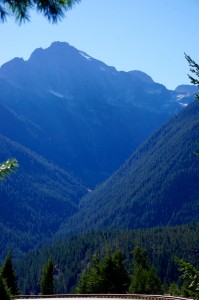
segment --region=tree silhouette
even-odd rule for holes
[[[35,9],[39,12],[43,14],[48,20],[54,22],[52,23],[56,23],[58,20],[63,18],[64,16],[65,11],[72,8],[74,4],[79,2],[82,0],[52,0],[54,1],[48,0],[3,0],[5,1],[0,1],[0,19],[3,23],[4,22],[8,16],[14,16],[15,19],[20,22],[30,20],[29,12],[31,9]]]
[[[188,62],[190,67],[190,71],[196,75],[198,78],[199,76],[199,66],[195,61],[191,59],[191,57],[186,54],[185,53],[185,57]],[[199,87],[199,79],[195,78],[188,74],[188,76],[192,84],[197,85],[198,89]],[[196,94],[195,96],[198,100],[199,98],[199,94]]]
[[[11,300],[11,295],[8,287],[5,280],[3,278],[1,274],[0,275],[0,299],[3,300]]]
[[[42,272],[42,276],[40,282],[40,287],[42,295],[50,295],[54,294],[54,290],[53,273],[53,263],[51,258],[49,258],[47,262],[44,266]]]
[[[19,294],[19,291],[16,279],[15,272],[13,267],[12,258],[12,254],[10,250],[2,266],[1,270],[1,274],[3,278],[6,282],[9,289],[12,295],[16,295]]]
[[[88,269],[81,275],[76,289],[76,293],[85,294],[95,294],[106,293],[113,294],[118,293],[122,294],[127,292],[129,284],[129,276],[124,266],[124,255],[122,251],[118,250],[112,254],[108,254],[100,261],[98,255],[94,256],[94,257]]]
[[[154,268],[149,262],[146,250],[142,248],[138,247],[136,247],[133,252],[134,259],[133,264],[133,274],[131,279],[131,283],[129,288],[129,292],[131,293],[138,294],[160,294],[162,291],[161,283],[159,278]]]
[[[199,77],[199,65],[193,60],[192,60],[190,56],[188,56],[185,52],[185,57],[188,62],[190,67],[190,71],[198,77]],[[188,74],[188,76],[192,84],[197,85],[198,89],[199,87],[199,79],[195,78]],[[195,96],[198,101],[199,99],[199,94],[196,93]],[[197,156],[199,156],[199,152],[195,152],[193,153]]]

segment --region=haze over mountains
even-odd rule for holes
[[[154,82],[150,76],[140,71],[120,72],[65,43],[56,42],[46,49],[36,49],[27,62],[17,57],[0,68],[0,121],[1,161],[13,156],[19,160],[20,168],[15,176],[1,185],[1,210],[0,233],[2,237],[2,252],[14,246],[18,255],[41,243],[58,232],[58,236],[93,228],[97,229],[107,227],[133,228],[184,223],[199,219],[198,212],[198,193],[197,189],[198,175],[197,159],[193,154],[195,143],[199,140],[198,127],[199,114],[196,102],[184,110],[186,106],[194,100],[195,87],[184,85],[177,87],[175,91],[168,90],[163,85]],[[108,178],[95,192],[87,192]],[[131,155],[151,134],[153,136]],[[81,200],[85,193],[89,194]],[[166,122],[174,117],[168,124]]]

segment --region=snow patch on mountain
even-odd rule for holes
[[[79,54],[88,60],[89,60],[93,59],[87,54],[85,52],[79,51]]]
[[[181,95],[177,95],[176,99],[177,97],[177,101],[179,101],[191,95],[183,94],[179,94]]]
[[[64,97],[61,93],[53,91],[54,90],[49,90],[50,93],[59,98],[64,98]]]

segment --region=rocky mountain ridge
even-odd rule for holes
[[[56,42],[46,49],[36,49],[27,61],[16,58],[0,67],[0,116],[3,121],[0,125],[0,133],[5,136],[33,150],[78,177],[89,187],[93,187],[109,177],[153,131],[157,129],[173,115],[182,109],[185,104],[193,101],[193,95],[184,94],[182,106],[182,91],[180,101],[178,92],[167,90],[163,85],[156,83],[146,74],[140,71],[124,72],[118,72],[114,67],[110,67],[66,43]]]

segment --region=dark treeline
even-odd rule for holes
[[[133,249],[137,246],[146,249],[150,262],[154,267],[165,290],[167,290],[171,283],[179,283],[179,277],[178,266],[176,262],[176,257],[181,258],[191,263],[197,268],[199,267],[199,223],[195,223],[186,225],[173,227],[163,227],[146,230],[134,230],[130,231],[124,230],[109,230],[98,232],[93,231],[70,237],[63,241],[55,241],[54,243],[40,249],[33,251],[21,259],[15,262],[16,272],[21,293],[26,294],[32,293],[37,294],[40,290],[39,283],[42,267],[46,262],[46,257],[52,257],[54,265],[54,293],[70,293],[74,292],[78,281],[82,273],[86,271],[91,262],[94,254],[98,253],[100,259],[104,258],[108,253],[121,250],[126,258],[125,267],[127,271],[131,273],[133,254]]]

